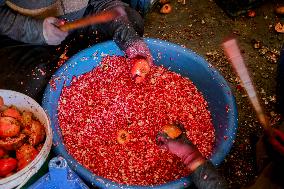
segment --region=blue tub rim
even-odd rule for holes
[[[165,189],[173,186],[176,188],[183,188],[188,187],[191,183],[190,176],[185,177],[163,184],[159,185],[147,186],[142,186],[121,184],[117,183],[105,178],[96,175],[91,172],[78,163],[72,156],[68,154],[63,144],[58,142],[60,138],[57,132],[53,132],[53,141],[55,145],[53,145],[53,149],[55,153],[60,155],[66,159],[70,168],[76,172],[80,177],[89,183],[95,186],[102,188],[108,187],[106,188],[135,189],[148,189],[146,188]],[[218,156],[214,156],[209,159],[215,166],[221,165],[220,164],[225,158],[231,149],[233,144],[236,137],[236,134],[238,122],[238,117],[236,101],[234,96],[230,95],[231,97],[228,104],[232,115],[229,121],[235,126],[227,130],[230,136],[222,145],[222,150],[220,150]],[[168,41],[154,38],[144,38],[146,43],[167,43],[168,46],[174,46],[177,51],[184,51],[195,57],[196,60],[201,63],[203,67],[207,67],[207,69],[209,64],[211,69],[217,74],[215,76],[225,84],[224,88],[230,91],[231,90],[227,82],[219,72],[209,63],[205,59],[195,52],[178,44],[173,43]],[[73,56],[67,61],[57,70],[53,76],[59,76],[66,66],[72,66],[73,62],[77,60],[81,57],[81,55],[87,52],[91,49],[97,47],[106,45],[109,43],[115,43],[112,41],[105,41],[83,50]],[[43,99],[41,104],[48,114],[50,113],[50,109],[49,102],[47,98],[51,94],[52,88],[50,84],[48,84],[45,90]],[[54,124],[51,120],[52,129],[54,129]]]

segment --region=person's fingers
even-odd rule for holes
[[[56,36],[62,37],[66,37],[68,34],[68,32],[65,32],[61,30],[56,26],[58,26],[65,23],[62,23],[62,20],[52,17],[49,17],[48,19],[47,17],[47,24],[52,34]]]
[[[161,132],[159,132],[156,137],[156,142],[158,146],[162,149],[169,150],[168,145],[169,139],[168,139],[166,134]]]
[[[179,151],[183,152],[188,150],[192,148],[190,145],[185,143],[181,141],[173,140],[169,140],[168,143],[167,142],[169,148],[172,149],[177,149],[178,146],[179,150]]]
[[[181,158],[183,158],[187,156],[192,153],[192,152],[196,150],[196,148],[190,144],[185,143],[181,141],[173,140],[169,140],[167,144],[169,151],[174,154]]]
[[[52,33],[54,37],[63,38],[67,37],[68,33],[69,32],[65,32],[61,30],[55,26],[51,24],[50,27],[51,35]]]
[[[274,129],[274,133],[276,137],[277,136],[278,139],[284,142],[284,132],[281,131],[277,129]]]
[[[277,151],[283,155],[284,155],[284,136],[283,132],[279,131],[281,130],[274,129],[273,132],[273,134],[269,137],[269,141],[273,148]]]
[[[128,58],[132,59],[135,58],[142,58],[147,59],[148,63],[151,65],[153,65],[153,58],[149,49],[147,45],[143,40],[140,40],[135,42],[128,47],[125,52]]]
[[[270,142],[274,149],[276,150],[283,155],[284,155],[284,146],[276,139],[274,138],[270,140]]]
[[[168,142],[168,140],[167,135],[163,132],[159,132],[157,135],[156,140],[157,144],[163,144]]]
[[[159,147],[164,150],[169,150],[168,145],[164,144],[161,144]]]
[[[57,25],[62,21],[58,19],[53,17],[49,17],[45,19],[43,23],[43,34],[45,39],[47,43],[47,44],[52,45],[57,45],[59,44],[67,37],[68,33],[68,32],[61,31],[56,25]]]
[[[60,20],[57,18],[53,17],[49,17],[45,19],[46,22],[50,24],[55,24]]]

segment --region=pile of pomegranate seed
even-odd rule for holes
[[[212,153],[215,137],[210,113],[207,108],[207,103],[201,94],[190,80],[161,66],[153,66],[150,72],[142,83],[134,83],[130,72],[133,62],[119,56],[107,56],[102,61],[100,66],[85,74],[73,79],[70,86],[64,87],[60,97],[58,111],[59,124],[61,128],[65,146],[70,154],[81,164],[90,170],[95,174],[119,183],[134,185],[152,185],[161,184],[178,179],[189,174],[189,172],[178,157],[158,147],[156,143],[156,135],[166,123],[173,122],[178,122],[184,125],[188,137],[198,148],[205,157],[209,157]]]

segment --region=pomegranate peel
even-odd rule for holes
[[[9,137],[13,137],[19,134],[20,132],[20,124],[15,118],[9,117],[0,117],[0,137],[4,137],[2,138]]]
[[[168,135],[171,139],[175,139],[179,137],[182,133],[182,132],[178,127],[176,124],[168,124],[163,127],[163,132],[167,134],[167,137]]]
[[[124,144],[128,142],[129,142],[130,138],[130,135],[127,131],[123,130],[119,130],[117,136],[117,142],[120,144]]]
[[[132,77],[133,77],[136,83],[140,83],[144,80],[146,76],[150,71],[150,66],[148,62],[144,59],[135,59],[134,62],[134,64],[131,70]]]
[[[20,134],[19,136],[15,137],[8,137],[4,139],[0,139],[0,148],[2,148],[6,150],[15,150],[21,146],[22,146],[26,138],[26,135],[24,134]]]
[[[279,33],[284,33],[284,27],[279,21],[275,26],[275,30]]]
[[[24,145],[20,147],[20,148],[16,150],[16,157],[18,161],[18,170],[20,170],[22,169],[27,165],[37,156],[38,152],[33,146],[26,144],[24,144]]]
[[[13,158],[3,158],[5,159],[0,159],[0,177],[4,177],[10,174],[16,169],[17,165],[17,160]]]
[[[160,13],[165,14],[167,14],[171,12],[172,10],[172,8],[170,4],[164,4],[160,10]]]
[[[12,106],[8,108],[3,111],[3,115],[5,116],[14,118],[18,120],[22,120],[20,119],[22,118],[20,112],[14,107]]]

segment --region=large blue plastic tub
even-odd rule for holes
[[[191,51],[178,45],[156,39],[145,39],[151,51],[157,65],[162,64],[172,70],[185,76],[189,77],[203,94],[209,105],[209,109],[212,114],[213,123],[216,131],[216,143],[214,152],[211,158],[213,164],[218,165],[222,162],[230,150],[236,135],[237,125],[237,111],[234,97],[227,83],[221,75],[209,64],[202,57]],[[184,188],[188,186],[190,182],[190,178],[186,177],[166,184],[146,187],[138,186],[134,186],[120,185],[109,180],[95,175],[76,162],[76,160],[67,153],[62,141],[61,131],[58,125],[57,112],[58,101],[63,85],[69,85],[73,76],[77,76],[92,70],[101,60],[102,56],[109,55],[123,55],[123,52],[118,48],[114,42],[109,41],[94,46],[83,51],[68,60],[56,73],[53,79],[56,84],[56,91],[52,86],[48,85],[44,94],[43,105],[50,117],[52,127],[54,132],[53,143],[53,147],[56,153],[62,155],[68,162],[70,167],[82,178],[86,181],[101,188],[147,188],[166,189],[164,188],[177,189]]]

